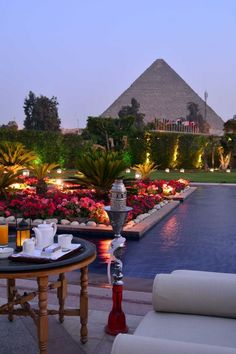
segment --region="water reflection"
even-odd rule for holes
[[[175,216],[174,214],[169,220],[167,220],[165,224],[164,224],[160,234],[160,237],[163,241],[162,248],[164,249],[168,249],[172,247],[177,245],[178,241],[180,236],[178,232],[179,225],[176,214]]]
[[[99,263],[108,263],[108,262],[110,258],[110,254],[109,256],[108,251],[111,241],[111,239],[106,239],[104,240],[96,240],[96,242],[93,242],[96,244],[97,250],[97,256],[99,260]]]
[[[125,277],[152,278],[158,273],[168,273],[176,269],[189,269],[236,273],[236,250],[235,246],[236,242],[236,236],[235,232],[236,226],[235,210],[236,206],[236,187],[226,186],[206,186],[197,188],[195,193],[158,224],[151,229],[141,240],[127,240],[127,247],[124,253],[124,271]],[[87,236],[88,240],[93,242],[97,245],[98,256],[94,262],[89,266],[91,272],[102,274],[106,274],[106,264],[109,258],[107,250],[111,241],[112,237],[101,240]]]

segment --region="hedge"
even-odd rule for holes
[[[144,162],[146,157],[146,153],[149,152],[151,160],[157,165],[159,169],[172,168],[181,168],[192,169],[203,167],[203,161],[201,158],[209,137],[190,134],[180,134],[156,132],[140,132],[128,138],[128,148],[125,152],[125,157],[132,165]],[[85,141],[81,136],[74,134],[66,134],[64,135],[59,132],[52,132],[36,131],[20,130],[16,131],[5,129],[0,129],[0,140],[17,141],[21,142],[30,150],[34,150],[38,155],[42,162],[54,162],[59,163],[61,167],[70,168],[76,168],[76,164],[78,157],[86,151],[88,145],[92,144]],[[210,152],[208,150],[207,160],[211,162]]]

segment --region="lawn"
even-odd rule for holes
[[[158,171],[153,173],[152,176],[153,179],[159,179],[172,180],[170,179],[178,180],[179,178],[183,178],[188,180],[191,182],[198,182],[219,183],[236,183],[236,170],[234,170],[229,173],[221,171],[207,172],[209,171],[190,171],[186,170],[183,174],[178,171],[172,171],[169,173],[164,172],[166,171]]]
[[[188,180],[191,182],[195,182],[218,183],[236,183],[236,170],[233,170],[229,173],[217,170],[213,172],[208,171],[190,170],[186,170],[183,174],[178,171],[170,171],[170,173],[166,173],[164,170],[159,170],[151,175],[152,179],[165,180],[178,180],[179,178],[183,178]],[[54,171],[51,175],[55,178],[67,178],[72,176],[78,171],[74,170],[67,170],[62,172],[62,174],[58,174]],[[125,173],[123,178],[134,178],[134,173],[132,172],[130,173]]]

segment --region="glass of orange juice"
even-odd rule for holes
[[[8,224],[0,224],[0,247],[7,246],[8,244]]]

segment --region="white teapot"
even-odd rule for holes
[[[48,224],[47,225],[45,221],[41,224],[40,224],[32,229],[34,231],[36,238],[36,249],[42,250],[45,247],[52,245],[54,242],[54,237],[56,233],[57,229],[57,227],[56,223],[52,223]]]

